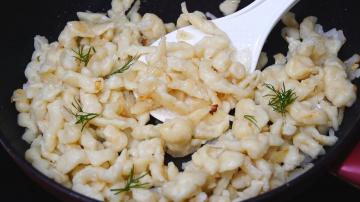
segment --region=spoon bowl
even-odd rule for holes
[[[212,21],[217,27],[227,35],[236,52],[236,59],[246,67],[249,73],[254,72],[256,68],[258,60],[260,54],[266,39],[270,32],[285,12],[292,8],[299,0],[256,0],[243,9],[230,15],[213,20]],[[167,42],[177,42],[182,41],[194,45],[204,37],[209,35],[201,31],[194,26],[190,25],[174,31],[165,36]],[[151,112],[152,116],[161,121],[172,119],[178,116],[176,113],[163,108],[159,108]],[[186,37],[179,39],[178,34],[182,32],[191,37]],[[156,47],[160,42],[160,38],[151,45]]]

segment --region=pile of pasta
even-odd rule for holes
[[[333,29],[325,33],[314,17],[307,17],[299,24],[292,13],[286,15],[283,20],[286,26],[281,34],[289,44],[289,51],[286,56],[279,54],[275,55],[275,63],[262,71],[248,72],[245,66],[238,62],[229,39],[199,12],[189,13],[183,4],[183,13],[176,24],[166,24],[156,15],[147,13],[143,16],[137,13],[139,1],[131,7],[133,1],[112,0],[112,10],[106,14],[78,12],[79,21],[68,22],[57,42],[50,43],[43,37],[35,36],[35,51],[25,71],[27,82],[22,88],[15,91],[12,98],[19,112],[18,124],[26,129],[22,138],[32,145],[25,153],[25,157],[36,169],[63,185],[89,197],[106,201],[189,201],[193,202],[214,201],[238,201],[250,198],[275,188],[287,182],[294,171],[306,169],[309,161],[325,153],[324,146],[332,146],[337,140],[335,133],[342,120],[344,108],[352,105],[356,98],[356,88],[348,78],[349,68],[336,55],[345,41],[342,31]],[[163,37],[167,32],[188,24],[194,25],[210,35],[193,45],[184,42],[168,43]],[[272,85],[276,90],[284,86],[296,92],[296,100],[289,106],[284,114],[274,111],[269,102],[271,91],[265,84]],[[163,108],[179,114],[174,118],[156,125],[149,123],[151,110]],[[78,123],[73,111],[77,99],[82,111],[98,115],[84,125]],[[192,154],[192,160],[183,164],[180,171],[173,162],[164,163],[164,153],[177,157]],[[149,186],[129,189],[120,193],[114,193],[113,189],[125,188],[132,171],[135,176],[141,176],[138,182]],[[121,73],[110,74],[140,54],[146,61],[135,60],[127,70]],[[86,65],[74,56],[79,47],[90,54]],[[162,42],[156,47],[148,45],[160,38]],[[245,115],[252,117],[253,122],[246,119]],[[235,108],[235,115],[229,112]]]

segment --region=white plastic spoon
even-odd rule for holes
[[[248,72],[253,72],[256,67],[260,53],[268,35],[274,26],[279,20],[283,14],[296,4],[300,0],[255,0],[255,1],[243,9],[237,12],[227,16],[213,20],[214,24],[220,29],[227,34],[237,52],[237,59],[248,68]],[[178,31],[183,31],[190,34],[192,37],[188,40],[181,40],[193,45],[202,39],[206,34],[202,32],[193,26],[189,26],[173,31],[165,36],[167,42],[177,42],[177,35]],[[164,108],[160,108],[149,113],[158,120],[163,121],[174,118],[177,114]],[[152,46],[155,46],[159,44],[160,40],[153,42]]]

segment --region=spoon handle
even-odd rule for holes
[[[238,52],[238,60],[243,63],[248,67],[250,67],[249,71],[252,72],[255,70],[260,53],[264,43],[268,35],[276,23],[278,22],[282,15],[298,2],[298,0],[256,0],[248,6],[241,10],[228,16],[214,20],[213,22],[228,35]]]

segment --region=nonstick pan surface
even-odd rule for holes
[[[61,199],[69,201],[95,201],[61,186],[34,169],[24,158],[24,153],[29,145],[20,138],[25,130],[17,125],[17,114],[14,105],[10,103],[10,98],[14,90],[21,87],[25,83],[24,70],[31,57],[33,50],[33,37],[38,34],[47,37],[50,41],[54,41],[64,27],[67,21],[76,20],[76,11],[106,12],[110,7],[111,0],[61,0],[57,1],[37,0],[30,1],[8,1],[2,6],[1,19],[1,56],[0,63],[1,67],[0,80],[0,142],[15,161],[32,179]],[[335,145],[326,149],[327,153],[314,161],[314,167],[304,174],[282,186],[252,199],[249,201],[277,201],[285,199],[301,191],[303,187],[313,182],[321,172],[328,172],[341,162],[358,140],[360,112],[360,99],[358,99],[351,108],[346,109],[344,120],[340,128],[336,133],[339,139]],[[358,23],[360,16],[358,10],[357,1],[345,0],[340,1],[336,0],[301,0],[292,10],[297,16],[298,20],[310,15],[317,16],[326,30],[335,27],[344,30],[347,41],[340,53],[340,59],[348,59],[353,53],[360,53],[360,29]],[[150,12],[158,15],[167,22],[175,22],[180,12],[180,4],[183,0],[142,0],[141,13]],[[286,42],[280,37],[281,24],[275,27],[264,46],[264,50],[270,56],[279,52],[286,53],[287,49]],[[221,16],[218,6],[221,0],[187,0],[189,10],[209,11],[217,16]],[[253,1],[243,0],[240,7],[244,7]],[[170,159],[166,157],[168,161],[174,161],[178,164],[185,159]],[[360,88],[360,81],[355,79],[355,84]],[[356,94],[359,98],[359,89]]]

